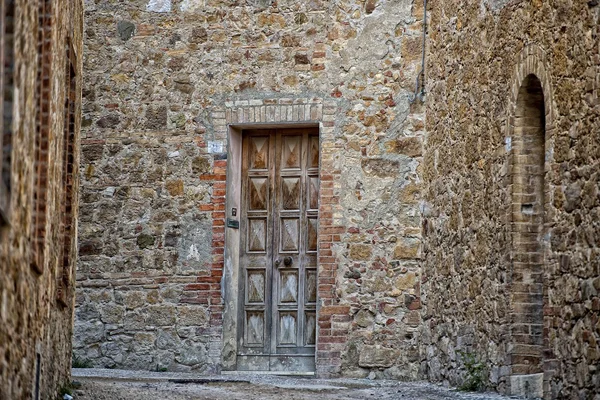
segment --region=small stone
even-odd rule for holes
[[[411,289],[413,289],[417,281],[417,275],[413,272],[409,272],[401,275],[394,281],[394,285],[398,290],[403,291]]]
[[[208,314],[203,308],[199,307],[178,307],[178,313],[177,324],[181,326],[202,326],[207,323],[208,319]]]
[[[155,242],[155,238],[153,236],[146,234],[140,234],[137,238],[137,243],[140,248],[141,249],[143,249],[153,246]]]
[[[206,350],[204,346],[193,342],[189,340],[185,342],[184,346],[180,348],[181,351],[179,355],[175,358],[177,362],[181,363],[181,364],[190,366],[198,364],[206,359]]]
[[[575,209],[579,208],[581,200],[581,187],[578,181],[569,185],[565,191],[565,202],[564,207],[565,211],[570,212],[574,211]]]
[[[162,129],[166,128],[167,122],[167,110],[166,106],[160,106],[156,107],[148,106],[146,113],[146,123],[145,125],[146,129]]]
[[[388,368],[392,366],[398,358],[399,354],[397,350],[391,348],[379,346],[380,345],[372,346],[363,346],[360,352],[359,361],[359,366],[367,368],[380,367]]]
[[[310,59],[309,61],[308,55],[299,53],[294,56],[296,66],[297,65],[303,65],[310,64]]]
[[[372,253],[372,249],[370,245],[360,244],[352,244],[350,247],[350,258],[354,260],[367,260],[371,258]]]
[[[207,158],[199,156],[192,160],[192,170],[195,175],[205,174],[210,172],[211,166],[210,162]]]
[[[167,181],[166,186],[166,187],[168,191],[171,196],[179,196],[183,194],[184,192],[184,185],[182,180],[176,180],[174,181]]]
[[[156,326],[168,326],[176,324],[176,307],[171,305],[154,305],[147,308],[146,317],[146,324]]]
[[[375,9],[377,5],[377,0],[367,0],[366,4],[365,5],[365,10],[367,14],[371,14]]]
[[[400,260],[401,259],[418,259],[419,257],[420,240],[415,238],[404,238],[398,243],[394,249],[394,259]]]
[[[102,307],[100,311],[102,323],[103,322],[106,324],[122,324],[125,310],[124,307],[112,304],[109,304]]]
[[[418,157],[422,156],[423,152],[423,145],[421,137],[406,137],[404,138],[399,138],[394,141],[386,143],[386,148],[388,152],[393,153],[405,155],[409,157]]]
[[[373,324],[374,318],[373,314],[367,310],[363,309],[362,309],[355,315],[354,320],[358,326],[365,328],[370,326]]]
[[[110,128],[114,128],[120,123],[120,119],[118,115],[112,114],[111,114],[101,118],[96,122],[97,126],[103,129]]]
[[[194,27],[191,34],[189,40],[190,43],[195,43],[197,44],[206,42],[208,38],[208,34],[206,29],[202,27]]]
[[[132,22],[128,21],[120,21],[117,25],[117,29],[119,36],[121,40],[126,41],[130,39],[134,34],[135,29],[135,25]]]
[[[123,294],[123,301],[125,305],[128,309],[135,309],[141,307],[145,304],[145,296],[144,292],[140,291],[128,291]]]
[[[93,239],[89,240],[84,240],[80,241],[79,246],[79,256],[92,255],[98,255],[102,253],[103,249],[103,245],[101,239]]]

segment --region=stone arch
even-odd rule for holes
[[[532,45],[525,48],[519,56],[512,82],[508,124],[509,162],[511,174],[511,203],[510,214],[512,240],[511,245],[511,264],[510,295],[511,317],[509,351],[509,364],[511,372],[510,389],[511,394],[534,397],[543,395],[544,365],[547,360],[548,339],[544,335],[544,309],[547,302],[545,270],[549,249],[545,239],[546,231],[546,214],[549,202],[549,186],[546,177],[552,152],[552,141],[554,129],[554,112],[552,92],[544,53],[538,46]]]

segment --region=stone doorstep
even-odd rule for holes
[[[316,372],[295,372],[273,371],[222,371],[221,374],[223,376],[241,376],[262,375],[285,376],[308,377],[314,377]]]
[[[297,382],[295,378],[301,378],[314,377],[315,374],[311,372],[299,373],[284,373],[273,371],[228,371],[220,375],[201,376],[191,373],[165,372],[140,371],[109,369],[84,368],[72,368],[72,378],[76,380],[103,380],[137,382],[166,382],[180,384],[237,383],[243,383],[263,385],[265,384],[282,389],[297,390],[319,391],[334,390],[347,390],[348,386],[339,386],[320,383],[310,383],[310,381]],[[280,381],[267,379],[265,382],[258,378],[270,376],[276,379],[278,377],[282,379]],[[286,377],[295,380],[292,382],[285,380]]]

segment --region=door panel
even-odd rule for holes
[[[241,294],[238,321],[238,329],[239,355],[268,355],[270,350],[271,312],[271,292],[273,243],[272,227],[273,223],[272,204],[272,194],[275,148],[274,131],[264,130],[244,138],[242,157],[242,206],[240,224],[241,238],[240,277],[239,290]],[[268,359],[261,361],[252,359],[254,369],[268,364]]]
[[[242,270],[240,288],[244,293],[240,310],[243,329],[238,332],[239,347],[238,360],[238,370],[260,370],[268,364],[268,369],[276,371],[314,371],[315,338],[316,334],[318,201],[319,187],[319,144],[318,129],[306,129],[268,130],[244,132],[242,184],[242,205],[240,227],[243,231],[240,264]]]

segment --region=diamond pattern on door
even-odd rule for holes
[[[280,276],[280,303],[298,303],[298,272],[294,270],[290,271],[281,271]]]
[[[260,311],[253,311],[247,313],[246,326],[246,345],[251,346],[263,346],[264,342],[264,333],[265,329],[264,318],[264,313]]]
[[[300,177],[287,177],[281,179],[282,185],[282,201],[283,209],[288,210],[298,210],[300,207],[299,200],[300,202]]]
[[[250,141],[251,141],[249,158],[249,169],[268,169],[269,147],[269,136],[258,136],[256,137],[252,137]]]
[[[249,270],[247,275],[248,299],[247,298],[248,303],[258,303],[262,304],[265,300],[265,270]]]
[[[297,312],[281,312],[280,314],[279,335],[279,339],[278,343],[284,345],[286,344],[295,345],[297,341]]]
[[[289,252],[298,251],[299,221],[298,219],[281,219],[281,242],[281,251],[285,252]]]
[[[238,325],[241,329],[237,332],[238,348],[236,365],[238,370],[301,371],[315,371],[316,306],[317,302],[317,257],[319,189],[319,136],[316,128],[278,130],[252,130],[243,132],[242,199],[240,214],[240,286]]]
[[[249,198],[250,210],[267,210],[268,194],[268,179],[261,177],[250,178],[249,187]]]
[[[267,231],[266,226],[266,219],[249,219],[248,222],[248,251],[253,252],[266,252],[266,235]]]
[[[296,168],[300,168],[301,152],[301,136],[283,136],[282,155],[281,165],[282,169]]]

